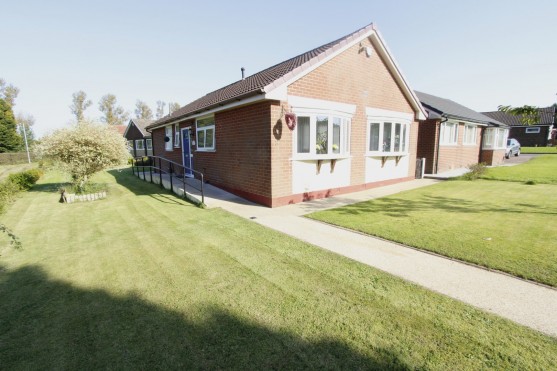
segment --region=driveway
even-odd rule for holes
[[[540,156],[537,154],[522,154],[518,156],[512,156],[508,159],[505,159],[503,164],[499,165],[500,166],[513,166],[515,165],[524,163],[534,158]]]

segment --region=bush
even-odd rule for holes
[[[20,190],[27,190],[31,188],[40,178],[43,175],[41,170],[37,169],[33,169],[21,172],[12,174],[10,174],[8,178],[8,182],[15,184]]]
[[[483,163],[473,164],[468,166],[469,172],[463,175],[462,178],[466,180],[475,180],[479,178],[484,175],[487,169],[486,164],[486,163],[481,162]]]

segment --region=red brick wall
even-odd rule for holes
[[[487,164],[485,165],[491,166],[495,166],[504,163],[506,150],[504,149],[500,149],[498,150],[483,150],[482,153],[481,158],[481,162],[483,162]]]
[[[413,109],[407,100],[383,61],[370,41],[366,39],[360,44],[355,45],[290,85],[287,90],[289,95],[313,98],[357,105],[356,112],[352,119],[351,126],[351,145],[352,165],[351,186],[365,183],[365,166],[366,130],[367,118],[365,114],[365,107],[369,107],[409,113],[413,113]],[[418,127],[417,123],[413,123],[410,135],[410,166],[408,175],[414,178]],[[361,47],[372,47],[374,51],[371,57],[367,58]]]
[[[476,134],[476,145],[463,145],[464,131],[465,124],[459,124],[458,133],[458,140],[456,145],[445,145],[441,144],[439,148],[438,173],[460,168],[465,168],[472,164],[477,164],[479,160],[482,129],[478,127]]]

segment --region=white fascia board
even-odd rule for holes
[[[356,110],[356,105],[332,101],[289,95],[287,98],[288,103],[294,111],[302,111],[315,110],[323,112],[337,112],[346,115],[353,116]]]
[[[414,121],[414,115],[411,113],[401,112],[375,108],[366,107],[366,114],[367,118],[382,118],[387,119],[403,120],[411,122]]]
[[[371,36],[371,41],[383,58],[388,68],[391,72],[399,86],[401,87],[408,100],[409,100],[415,111],[415,116],[416,120],[426,120],[427,115],[418,98],[408,83],[402,72],[377,29]]]

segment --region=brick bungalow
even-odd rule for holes
[[[547,146],[553,144],[554,134],[552,138],[552,132],[557,123],[556,108],[554,105],[549,107],[539,109],[539,122],[536,124],[531,126],[523,124],[519,116],[512,115],[505,112],[498,111],[490,112],[484,112],[483,114],[506,124],[510,126],[510,130],[509,137],[518,140],[522,147],[530,147]]]
[[[153,155],[153,150],[151,134],[150,132],[146,131],[146,127],[153,123],[153,120],[132,118],[128,124],[123,135],[128,142],[128,146],[130,153],[133,157],[148,156]]]
[[[154,154],[188,166],[203,173],[207,182],[258,203],[273,207],[415,179],[418,120],[425,119],[425,112],[375,27],[371,24],[346,36],[290,59],[203,96],[147,127],[152,134]]]
[[[451,100],[416,91],[418,97],[427,113],[427,120],[420,122],[417,154],[418,158],[425,158],[425,174],[436,174],[454,169],[465,168],[473,164],[484,162],[488,165],[498,165],[504,161],[508,128],[505,124],[457,103]]]

